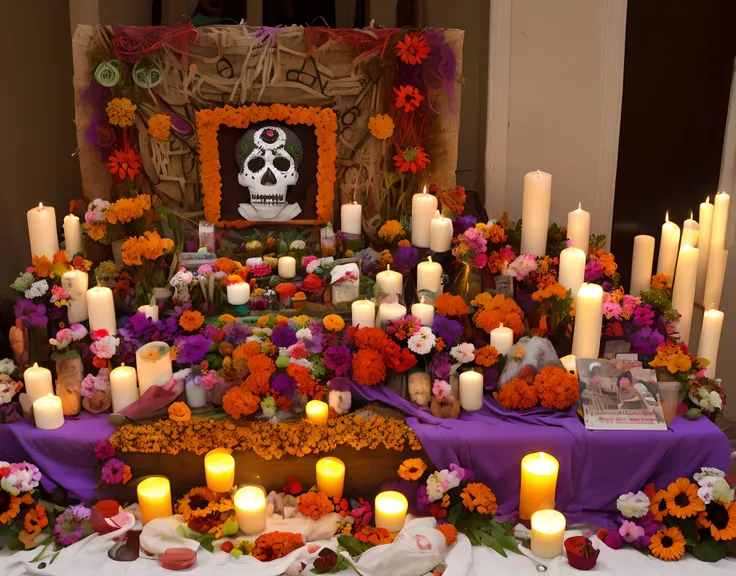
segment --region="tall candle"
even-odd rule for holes
[[[288,256],[283,256],[278,259],[278,276],[284,279],[290,279],[296,277],[296,261],[294,257]]]
[[[634,239],[634,243],[632,259],[630,294],[637,297],[643,292],[649,290],[651,282],[653,262],[655,246],[655,238],[648,235],[637,235]]]
[[[70,258],[82,252],[82,236],[80,220],[76,215],[70,214],[64,217],[63,226],[65,241],[65,250]]]
[[[345,233],[361,235],[362,233],[362,206],[356,202],[344,204],[341,205],[341,231]]]
[[[311,400],[305,405],[306,418],[308,422],[317,425],[323,425],[328,423],[329,407],[327,403],[319,400]]]
[[[231,283],[226,286],[227,298],[228,303],[235,306],[242,305],[248,302],[250,298],[250,286],[248,282],[240,282],[238,283]]]
[[[561,251],[559,262],[559,283],[572,292],[573,299],[584,282],[586,259],[586,252],[579,248],[575,247],[570,247]]]
[[[697,276],[699,250],[686,244],[680,249],[672,296],[672,306],[680,313],[679,326],[679,335],[682,342],[689,345]]]
[[[430,244],[431,222],[438,207],[438,202],[435,196],[427,193],[427,188],[425,185],[421,194],[414,194],[412,198],[411,225],[411,244],[416,247],[425,248],[429,248]]]
[[[265,490],[259,486],[246,486],[239,489],[234,495],[233,502],[235,509],[236,517],[240,530],[247,535],[258,534],[265,531],[267,518],[267,503]]]
[[[490,334],[490,344],[495,347],[500,354],[507,355],[513,346],[514,342],[514,336],[512,328],[504,327],[501,322],[498,327],[492,330]]]
[[[63,274],[62,279],[62,287],[70,293],[68,312],[68,320],[70,324],[80,323],[88,319],[87,297],[88,285],[88,276],[87,272],[77,270],[73,270]]]
[[[384,528],[390,533],[396,533],[401,531],[404,526],[408,507],[408,500],[402,493],[395,491],[385,491],[378,494],[375,499],[375,524],[377,528]]]
[[[376,311],[374,302],[370,300],[356,300],[351,304],[352,322],[351,322],[353,326],[369,327],[375,327]]]
[[[522,220],[521,253],[542,256],[546,255],[547,233],[548,235],[552,175],[538,170],[526,174],[524,180]]]
[[[713,217],[711,233],[711,248],[719,250],[726,248],[726,237],[728,225],[730,202],[730,196],[724,192],[718,192],[714,199]]]
[[[38,256],[45,255],[51,261],[54,255],[59,251],[59,246],[55,210],[52,206],[44,206],[40,203],[38,207],[33,208],[27,212],[27,223],[30,242],[31,256]]]
[[[377,317],[377,323],[379,327],[383,327],[392,320],[406,315],[407,311],[406,307],[402,304],[396,303],[382,302],[379,306]]]
[[[206,481],[207,487],[212,491],[218,493],[228,493],[232,489],[234,482],[235,461],[233,457],[227,450],[219,449],[213,449],[205,455],[204,461]]]
[[[528,454],[521,461],[521,483],[520,494],[519,517],[524,520],[530,519],[532,514],[538,510],[554,508],[557,479],[559,468],[559,463],[554,457],[543,452]]]
[[[90,332],[101,329],[105,329],[111,334],[117,334],[117,327],[115,311],[113,294],[110,288],[99,286],[87,290],[87,306],[89,318]]]
[[[713,248],[712,245],[709,256],[708,271],[704,291],[703,303],[706,308],[720,308],[724,281],[728,260],[729,250]]]
[[[33,411],[34,421],[37,428],[45,430],[53,430],[59,428],[64,424],[64,420],[62,402],[60,398],[52,394],[48,394],[37,399],[33,403]]]
[[[153,386],[163,386],[169,382],[173,376],[172,363],[169,345],[161,341],[154,341],[141,346],[136,352],[136,367],[141,397],[145,394],[148,389]]]
[[[26,393],[31,403],[42,397],[53,394],[53,383],[51,371],[43,367],[39,367],[37,362],[34,365],[25,370],[23,374],[23,379]]]
[[[700,227],[697,221],[693,219],[693,215],[691,211],[690,218],[684,221],[682,232],[681,245],[689,245],[693,247],[698,247],[699,231]]]
[[[540,510],[531,515],[531,549],[532,553],[541,558],[554,558],[563,554],[564,535],[566,527],[566,519],[561,513],[555,510]]]
[[[316,482],[318,490],[323,493],[332,498],[337,497],[342,497],[344,485],[345,471],[345,465],[342,460],[334,457],[325,457],[318,460],[316,467]]]
[[[603,291],[601,286],[589,283],[584,283],[578,292],[576,298],[576,309],[573,338],[572,353],[579,358],[598,358],[599,352],[602,328],[602,307]]]
[[[399,272],[390,269],[390,265],[388,265],[386,270],[378,273],[376,276],[376,283],[384,295],[395,294],[399,296],[403,296],[403,275]]]
[[[433,305],[425,303],[424,297],[422,295],[420,302],[413,304],[411,308],[411,315],[419,319],[422,326],[426,326],[431,327],[433,323],[435,314],[435,308]]]
[[[700,228],[699,233],[698,247],[699,251],[698,268],[698,276],[696,286],[696,302],[703,303],[705,286],[709,259],[713,217],[713,206],[707,197],[705,202],[700,204],[699,219]]]
[[[441,293],[442,279],[442,267],[440,263],[432,261],[431,255],[425,262],[420,262],[417,266],[417,292],[424,290],[434,293],[437,297]]]
[[[466,411],[470,412],[482,409],[483,405],[483,394],[484,388],[483,375],[474,371],[466,371],[459,374],[459,402],[461,407]]]
[[[724,317],[724,313],[717,309],[709,309],[704,312],[697,357],[706,359],[711,362],[706,369],[706,376],[712,379],[716,379],[716,367],[718,356],[719,346]]]
[[[159,307],[154,304],[149,305],[143,305],[138,307],[138,311],[144,314],[148,318],[155,322],[159,320]]]
[[[675,271],[680,237],[680,229],[675,223],[670,221],[667,212],[665,222],[662,227],[658,260],[657,274],[667,274],[667,284],[671,286]]]
[[[113,412],[119,412],[139,399],[139,393],[137,383],[137,374],[135,368],[123,364],[110,372],[110,387],[111,391]]]
[[[152,520],[160,518],[165,518],[173,515],[170,482],[166,477],[160,476],[153,476],[141,481],[137,488],[138,503],[140,508],[142,525],[145,525]]]
[[[453,232],[452,220],[441,215],[439,211],[435,211],[435,215],[430,224],[430,249],[435,253],[443,253],[450,250]]]
[[[567,236],[570,241],[570,247],[577,248],[587,254],[590,242],[590,213],[582,209],[580,202],[577,209],[568,213],[567,228]]]

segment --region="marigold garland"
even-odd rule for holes
[[[255,540],[252,555],[255,558],[263,562],[267,562],[281,558],[296,550],[304,545],[303,535],[299,534],[286,532],[273,531],[261,535]]]
[[[298,504],[297,508],[300,513],[314,520],[318,520],[327,514],[335,511],[335,506],[328,496],[321,492],[307,492],[298,497]]]

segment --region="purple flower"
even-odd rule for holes
[[[631,543],[636,541],[645,535],[644,528],[638,526],[635,522],[628,520],[624,520],[619,530],[620,535],[626,542]]]
[[[429,365],[429,369],[434,378],[441,380],[447,380],[449,377],[451,366],[451,362],[450,355],[446,352],[440,352],[433,357]]]
[[[426,484],[421,485],[417,492],[417,508],[420,513],[427,513],[429,510],[429,506],[430,502],[428,497]]]
[[[665,339],[663,335],[649,327],[645,326],[636,331],[631,335],[630,340],[632,347],[632,352],[643,355],[651,355],[655,354],[658,347],[663,344]]]
[[[655,314],[650,304],[646,304],[635,309],[633,320],[634,325],[641,327],[647,327],[652,325],[654,321]]]
[[[30,299],[21,299],[15,306],[14,310],[16,318],[31,326],[44,326],[48,323],[48,319],[45,314],[46,310],[44,304],[34,304]]]
[[[116,458],[112,458],[103,465],[101,472],[102,481],[109,485],[116,485],[123,482],[125,465],[122,461]]]
[[[496,390],[499,380],[499,374],[498,370],[494,367],[493,367],[483,369],[483,375],[484,389],[491,391]]]
[[[328,386],[331,391],[337,391],[346,392],[351,390],[352,383],[350,379],[345,377],[335,377],[328,381]]]
[[[457,236],[464,233],[468,228],[475,227],[478,221],[477,218],[471,215],[465,215],[453,221],[453,236]]]
[[[200,334],[197,334],[180,338],[175,341],[176,351],[176,363],[181,364],[197,364],[204,358],[212,344],[211,340]]]
[[[68,546],[73,544],[92,533],[93,531],[89,521],[91,514],[90,509],[80,504],[81,505],[71,506],[65,510],[62,514],[57,517],[56,523],[53,531],[53,535],[57,542],[63,546]]]
[[[419,261],[419,253],[418,249],[412,246],[398,246],[393,256],[392,269],[397,271],[405,275],[411,274],[416,267]]]
[[[322,322],[311,322],[308,326],[312,334],[312,339],[304,339],[305,346],[311,354],[319,354],[323,351],[324,345],[324,332]]]
[[[439,315],[435,315],[432,327],[433,332],[444,340],[447,346],[452,346],[455,340],[461,336],[463,332],[463,327],[458,321],[448,318],[438,314]]]
[[[463,481],[472,482],[474,479],[474,473],[472,469],[467,469],[459,466],[453,463],[449,465],[450,472],[456,472],[458,477],[461,482]]]
[[[113,457],[115,454],[115,449],[112,445],[108,440],[101,440],[95,445],[94,450],[96,457],[101,460],[106,460]]]
[[[595,258],[591,258],[585,267],[584,278],[584,282],[592,282],[601,278],[603,274],[602,266],[599,259]]]
[[[249,327],[238,323],[230,323],[223,326],[222,330],[224,335],[224,339],[235,346],[239,345],[246,341],[247,337],[252,333]]]
[[[292,398],[297,389],[297,385],[296,380],[287,374],[283,373],[278,373],[273,378],[271,384],[271,388],[282,396],[288,398]]]
[[[345,376],[350,372],[351,366],[351,359],[352,357],[349,349],[344,346],[330,346],[324,351],[323,360],[326,367],[330,370],[334,372],[336,376]]]
[[[620,533],[616,530],[611,530],[608,534],[605,539],[604,543],[610,548],[614,550],[620,550],[623,546],[623,538]]]
[[[248,302],[248,309],[251,311],[263,311],[267,309],[269,305],[269,301],[264,299],[253,299]]]
[[[275,345],[281,348],[287,348],[298,341],[295,330],[287,324],[279,324],[274,327],[271,335],[271,339],[274,344]]]

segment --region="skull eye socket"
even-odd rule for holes
[[[290,161],[286,158],[282,156],[279,156],[273,159],[273,164],[275,168],[282,172],[286,172],[290,169],[291,165]]]
[[[247,165],[251,172],[257,172],[261,170],[265,165],[265,160],[261,157],[256,157],[249,160]]]

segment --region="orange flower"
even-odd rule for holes
[[[705,505],[698,495],[698,485],[693,483],[688,478],[678,478],[676,481],[668,485],[664,499],[666,503],[669,515],[677,518],[684,519],[692,517],[705,510]]]
[[[387,544],[390,544],[393,540],[390,533],[384,528],[376,528],[369,526],[364,526],[361,530],[355,533],[354,537],[358,540],[365,543],[370,543],[376,546]]]
[[[537,375],[534,380],[534,385],[541,404],[543,407],[561,410],[566,409],[573,405],[580,398],[578,380],[576,376],[559,367],[553,366],[548,366],[543,368]]]
[[[410,85],[403,85],[398,88],[393,88],[395,96],[395,104],[397,109],[403,108],[403,111],[407,113],[410,112],[418,107],[424,99],[417,88]]]
[[[168,413],[169,419],[178,422],[185,422],[191,419],[191,411],[189,407],[183,402],[175,402],[168,407]]]
[[[200,328],[204,321],[204,317],[199,311],[187,310],[181,315],[179,321],[179,325],[186,331],[191,332]]]
[[[370,348],[365,348],[358,351],[353,357],[352,363],[353,375],[353,379],[357,384],[369,386],[373,386],[385,380],[386,374],[386,366],[382,354]]]
[[[240,267],[239,263],[229,258],[222,257],[216,259],[215,263],[215,267],[217,271],[224,272],[229,275],[233,273],[233,271]]]
[[[487,345],[479,349],[476,349],[475,354],[475,363],[483,367],[490,367],[496,364],[499,358],[499,352],[493,345]]]
[[[235,419],[239,419],[242,416],[247,416],[256,412],[260,406],[260,398],[244,388],[239,386],[235,386],[226,392],[223,398],[223,408],[228,415]]]
[[[494,296],[484,291],[476,297],[470,304],[476,307],[476,312],[473,317],[473,322],[476,327],[480,328],[489,333],[501,324],[512,329],[516,338],[523,336],[525,332],[523,321],[524,313],[512,298],[505,298],[501,293]]]
[[[418,480],[423,475],[427,468],[427,466],[421,458],[412,458],[403,461],[398,470],[399,477],[405,480],[412,481]]]
[[[404,63],[415,65],[420,63],[429,56],[430,48],[427,39],[420,33],[410,33],[405,35],[404,39],[397,42],[396,49],[396,53]]]
[[[464,316],[468,315],[468,308],[463,298],[449,293],[444,293],[437,297],[435,304],[438,313],[443,316],[453,318]]]
[[[235,348],[231,353],[233,359],[243,359],[247,360],[261,354],[261,344],[256,341],[248,341]]]
[[[35,274],[40,278],[45,278],[50,277],[52,270],[52,263],[46,255],[36,256],[35,254],[32,258],[32,262],[34,269]]]
[[[326,330],[330,331],[335,332],[343,330],[345,326],[345,322],[339,315],[335,314],[328,314],[323,320],[323,324]]]
[[[298,511],[302,514],[314,520],[318,520],[325,515],[334,511],[334,505],[328,496],[320,492],[307,492],[298,497]]]
[[[47,527],[49,523],[45,508],[41,504],[37,504],[27,512],[24,518],[23,526],[26,531],[27,532],[32,535],[39,534],[43,529]]]
[[[548,298],[555,298],[561,300],[568,298],[568,290],[559,283],[555,282],[539,289],[532,294],[532,301],[539,302]]]
[[[441,524],[435,527],[445,536],[446,544],[447,546],[451,546],[457,541],[458,533],[457,529],[450,523]]]
[[[128,178],[132,181],[139,172],[142,165],[140,157],[132,148],[127,148],[122,150],[118,149],[114,150],[113,154],[109,157],[107,166],[111,174],[116,175],[122,180]]]
[[[106,110],[110,124],[116,126],[123,128],[133,126],[135,122],[135,113],[137,106],[128,98],[113,98],[107,103]]]
[[[495,495],[489,487],[482,483],[469,483],[463,490],[461,496],[462,501],[465,508],[472,512],[476,511],[480,514],[493,516],[497,510],[497,504]]]
[[[484,235],[490,242],[498,244],[505,242],[507,238],[506,234],[505,229],[497,224],[493,224],[487,228]]]
[[[667,500],[664,498],[668,495],[666,490],[659,490],[651,499],[650,509],[656,522],[663,522],[664,517],[670,515],[667,506]]]
[[[655,275],[651,279],[651,287],[659,289],[665,289],[669,278],[666,273],[660,273]]]
[[[524,378],[518,377],[511,380],[501,387],[501,389],[494,395],[500,404],[507,409],[515,410],[519,410],[531,408],[537,405],[538,401],[538,397],[535,387]]]
[[[126,485],[132,478],[132,473],[130,467],[131,466],[125,465],[123,471],[123,484]]]
[[[121,223],[126,223],[142,217],[146,211],[151,209],[151,196],[147,194],[141,194],[133,198],[122,198],[107,207],[106,214],[106,218],[108,222],[112,224]]]
[[[84,225],[90,238],[95,241],[99,241],[106,235],[107,231],[106,225],[103,223],[92,223],[88,224],[86,222]]]
[[[400,173],[411,171],[414,174],[424,169],[430,164],[430,160],[423,147],[410,147],[403,150],[397,147],[397,154],[393,157],[395,164],[399,169]]]
[[[387,114],[378,114],[370,118],[368,122],[369,131],[374,137],[380,140],[384,140],[389,138],[393,135],[394,129],[394,123],[392,118]]]
[[[255,541],[252,556],[262,562],[269,562],[283,557],[303,546],[304,542],[302,534],[274,531],[260,535]]]
[[[148,125],[148,133],[155,139],[163,142],[167,141],[170,135],[171,127],[171,117],[165,114],[155,114],[149,118]]]

